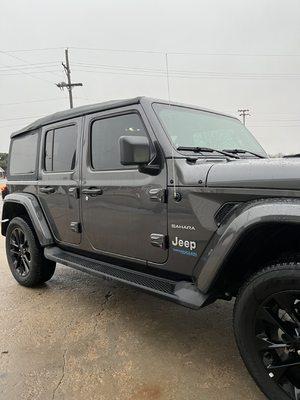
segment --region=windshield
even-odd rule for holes
[[[203,111],[179,106],[155,103],[153,107],[165,131],[176,148],[181,147],[205,147],[220,150],[241,149],[253,152],[266,157],[266,153],[253,136],[239,120],[210,112]]]

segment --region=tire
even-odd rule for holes
[[[16,217],[9,223],[6,234],[6,253],[9,266],[12,274],[19,284],[28,287],[34,287],[43,283],[51,279],[55,271],[56,263],[45,258],[43,254],[43,250],[40,245],[33,229],[29,221],[20,217]]]
[[[267,398],[273,400],[300,400],[300,394],[300,262],[289,262],[272,265],[260,271],[253,276],[249,280],[241,289],[236,300],[234,311],[234,331],[237,344],[242,358],[249,372]]]

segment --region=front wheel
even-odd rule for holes
[[[20,217],[15,217],[9,224],[6,234],[6,251],[8,263],[13,276],[19,284],[29,287],[33,287],[50,280],[55,271],[56,264],[52,261],[46,259],[43,254],[43,250],[35,236],[32,228],[26,220]]]
[[[234,313],[234,328],[237,344],[245,364],[255,381],[268,398],[272,400],[300,400],[300,263],[290,263],[273,265],[260,271],[249,280],[240,291],[236,301]]]

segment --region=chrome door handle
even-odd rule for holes
[[[93,196],[101,195],[103,194],[103,190],[100,188],[94,187],[90,187],[92,188],[87,188],[82,190],[82,193],[88,195],[95,195]]]
[[[50,194],[55,192],[55,188],[50,186],[46,186],[48,187],[41,187],[40,190],[41,193]]]

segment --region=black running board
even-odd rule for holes
[[[111,279],[128,284],[160,296],[190,308],[197,309],[205,305],[208,299],[208,296],[200,292],[193,283],[185,281],[178,282],[151,275],[130,269],[117,266],[89,258],[65,251],[57,247],[46,247],[44,251],[45,257],[58,263],[95,275],[99,277]]]

